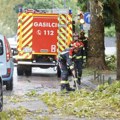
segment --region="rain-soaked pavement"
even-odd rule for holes
[[[57,78],[55,69],[52,68],[48,69],[33,68],[32,71],[32,76],[29,77],[25,76],[17,76],[17,71],[15,66],[14,73],[14,88],[12,92],[10,91],[6,91],[5,86],[4,87],[4,104],[3,111],[5,111],[13,109],[17,109],[22,106],[30,111],[34,112],[38,110],[43,110],[42,115],[47,115],[48,113],[46,112],[48,108],[47,107],[43,102],[38,99],[34,97],[27,97],[29,96],[25,95],[32,91],[34,92],[34,91],[38,93],[38,94],[42,94],[46,92],[51,92],[58,91],[60,90],[59,86],[60,82],[60,79]],[[30,116],[25,119],[28,120],[30,119]],[[34,120],[34,119],[35,118],[31,119]]]
[[[33,68],[32,71],[32,75],[28,77],[24,75],[25,76],[17,76],[16,69],[16,68],[15,66],[14,73],[14,88],[13,90],[14,94],[24,94],[29,91],[32,90],[36,90],[40,92],[41,93],[43,93],[49,91],[49,93],[51,89],[48,88],[51,88],[56,91],[58,88],[59,84],[59,80],[56,75],[56,71],[53,68],[47,69]]]
[[[33,68],[32,71],[32,76],[29,77],[25,76],[17,76],[17,71],[15,66],[14,73],[14,88],[12,92],[10,91],[6,91],[5,86],[4,87],[4,104],[3,111],[6,111],[15,109],[19,109],[22,107],[26,109],[31,113],[33,113],[26,117],[25,116],[25,120],[84,120],[86,119],[78,118],[77,118],[73,116],[68,116],[64,117],[60,115],[50,114],[48,111],[48,107],[37,97],[38,96],[34,97],[34,92],[36,92],[38,94],[42,94],[46,92],[56,92],[60,91],[60,78],[57,78],[56,72],[54,68],[47,69]],[[93,79],[93,76],[88,76],[90,77],[83,78],[81,87],[88,87],[92,89],[96,89],[96,85],[92,84],[91,80]],[[41,119],[41,116],[46,116],[50,119]],[[29,93],[33,93],[33,96],[28,95]],[[72,83],[73,82],[69,83],[72,84]]]
[[[34,92],[36,92],[36,94],[42,94],[48,92],[56,92],[60,91],[60,78],[57,78],[56,72],[54,68],[47,69],[33,68],[32,71],[32,76],[29,77],[25,76],[17,76],[17,71],[15,66],[14,73],[14,87],[13,91],[6,91],[5,86],[3,87],[4,91],[4,101],[3,112],[6,112],[12,110],[17,110],[21,109],[22,110],[23,108],[28,109],[26,110],[32,114],[28,114],[28,116],[26,116],[24,120],[77,120],[77,118],[73,116],[68,116],[64,117],[60,115],[50,114],[48,111],[48,107],[37,97],[38,96],[34,97]],[[30,96],[27,94],[32,93],[33,91],[33,95],[31,96]],[[11,120],[13,119],[12,117]]]

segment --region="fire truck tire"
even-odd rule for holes
[[[12,80],[7,81],[6,88],[6,90],[11,90],[12,92],[13,88],[13,78],[10,79]]]
[[[18,76],[22,76],[24,73],[23,68],[21,66],[17,66],[17,72]]]
[[[57,77],[60,78],[61,77],[61,73],[59,65],[57,67]]]
[[[25,70],[25,75],[27,76],[31,76],[32,72],[32,68],[31,67],[27,67]]]

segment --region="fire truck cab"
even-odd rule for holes
[[[66,47],[67,48],[72,40],[72,17],[71,10],[65,10],[67,9],[61,10],[55,9],[45,10],[37,9],[39,10],[27,9],[19,12],[18,17],[18,22],[17,41],[17,46],[18,54],[16,58],[17,60],[17,74],[19,75],[23,75],[24,73],[27,75],[31,75],[32,71],[32,67],[36,67],[45,68],[53,67],[57,66],[57,59],[59,55],[59,53],[63,51]],[[59,75],[59,68],[57,72]]]

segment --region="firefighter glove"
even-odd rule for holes
[[[74,68],[74,64],[70,65],[70,70],[73,70]]]

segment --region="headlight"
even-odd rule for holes
[[[24,47],[23,50],[24,52],[28,53],[32,52],[32,47],[31,49],[28,45],[27,47]]]

